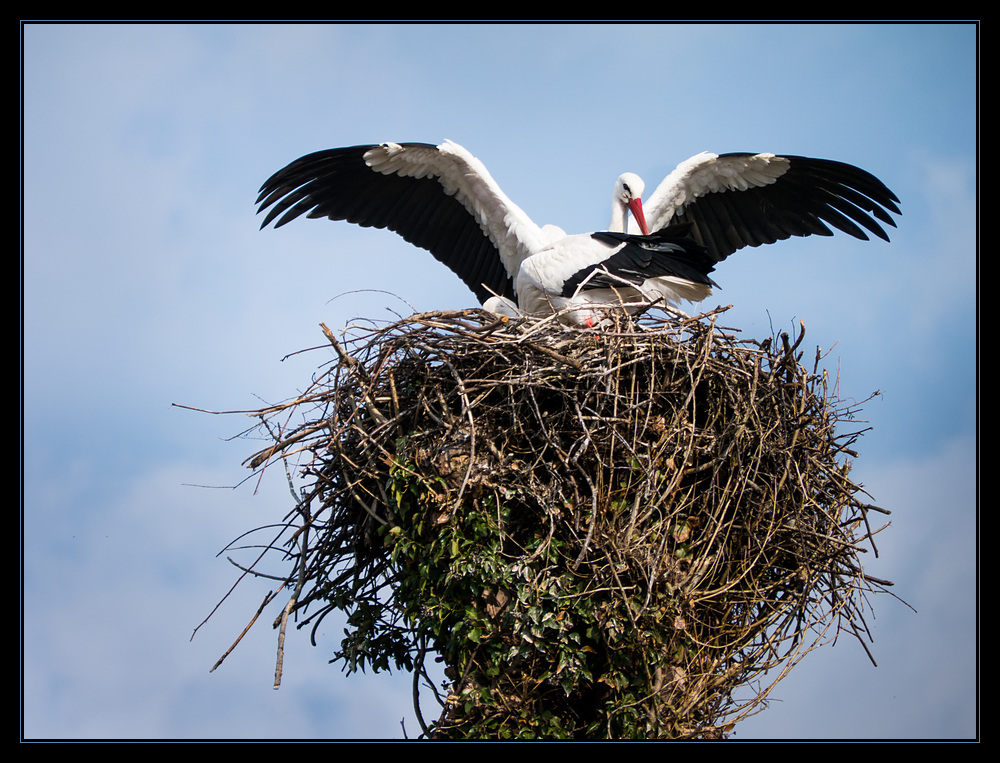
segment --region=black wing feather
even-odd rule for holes
[[[690,224],[682,224],[668,227],[647,236],[609,232],[598,232],[591,234],[593,238],[614,247],[620,247],[613,255],[599,263],[579,270],[564,283],[561,296],[570,297],[580,289],[585,290],[621,287],[625,282],[640,286],[646,279],[667,276],[677,276],[693,282],[718,287],[707,274],[714,270],[715,261],[705,248],[690,238]]]
[[[715,261],[721,261],[742,247],[768,244],[794,236],[834,235],[829,226],[866,241],[869,233],[888,241],[889,237],[880,223],[896,227],[890,212],[899,215],[898,197],[872,174],[851,165],[835,161],[796,156],[784,156],[789,162],[789,170],[772,184],[745,190],[704,194],[677,211],[670,223],[691,223],[691,238],[704,246]],[[729,153],[721,157],[753,156],[747,153]]]
[[[397,233],[410,243],[426,250],[456,273],[482,302],[495,294],[513,298],[513,283],[505,270],[495,247],[478,223],[455,197],[447,194],[435,177],[414,178],[373,172],[364,161],[365,153],[376,146],[364,145],[316,152],[299,158],[274,174],[262,185],[257,201],[259,212],[267,211],[261,229],[274,221],[274,227],[280,227],[301,216],[342,220],[362,226],[388,229]],[[434,149],[428,144],[404,144],[410,146],[419,145]]]

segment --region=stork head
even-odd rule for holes
[[[642,206],[642,196],[644,192],[644,183],[640,177],[633,173],[625,173],[620,175],[615,184],[613,196],[613,204],[616,209],[615,220],[621,215],[622,232],[627,232],[627,216],[629,211],[635,219],[643,235],[649,234]]]

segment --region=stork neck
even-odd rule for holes
[[[626,206],[616,199],[612,205],[611,221],[609,227],[609,232],[623,233],[627,233],[628,213]]]

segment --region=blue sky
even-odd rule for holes
[[[867,567],[916,611],[885,595],[870,600],[875,668],[849,637],[806,657],[776,689],[768,709],[737,727],[735,738],[971,738],[978,732],[977,594],[978,50],[973,24],[441,25],[28,25],[23,28],[23,732],[30,738],[398,738],[416,733],[408,676],[346,675],[326,663],[342,632],[332,618],[314,649],[303,632],[289,635],[282,689],[273,691],[276,602],[220,669],[209,673],[269,590],[264,582],[243,583],[192,640],[190,635],[234,582],[237,572],[218,552],[243,530],[281,519],[290,503],[282,474],[249,483],[242,463],[261,443],[237,437],[250,419],[191,412],[172,403],[218,411],[254,409],[302,390],[320,361],[316,353],[285,355],[323,343],[319,321],[337,330],[354,318],[474,305],[473,296],[448,270],[389,232],[309,219],[260,233],[253,201],[264,178],[305,152],[361,142],[456,140],[480,157],[509,196],[537,221],[580,233],[607,225],[612,183],[623,170],[639,172],[652,187],[680,161],[701,150],[793,153],[847,161],[875,173],[901,197],[903,214],[889,244],[845,237],[798,239],[735,254],[712,274],[722,288],[701,307],[732,304],[724,322],[757,339],[805,322],[807,347],[822,347],[842,398],[863,400],[867,426],[851,476],[893,514]]]

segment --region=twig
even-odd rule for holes
[[[272,601],[281,590],[283,586],[272,592],[269,592],[256,612],[249,622],[238,637],[213,666],[210,670],[210,673],[215,671],[232,651],[233,651],[252,626],[266,606]]]

